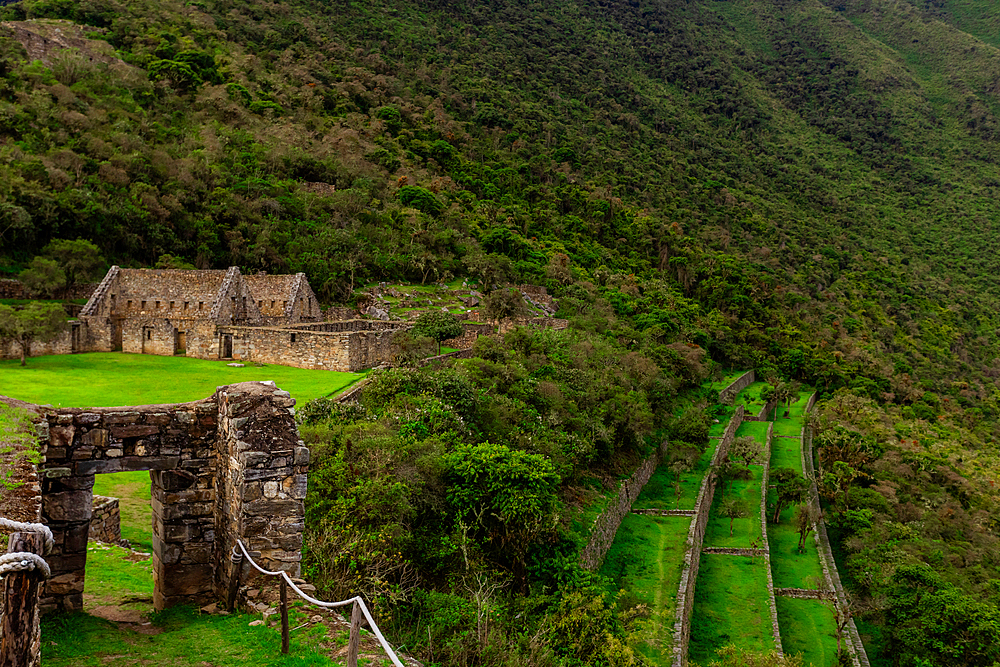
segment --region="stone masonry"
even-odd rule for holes
[[[94,495],[88,539],[111,544],[119,544],[121,540],[119,499],[109,497]]]
[[[299,439],[293,416],[294,399],[270,383],[251,382],[219,387],[213,397],[189,403],[118,408],[58,409],[26,406],[39,415],[42,455],[42,519],[52,530],[57,544],[48,559],[53,573],[40,600],[43,610],[76,610],[82,608],[87,544],[93,517],[93,489],[95,474],[149,469],[152,481],[154,605],[159,609],[185,602],[205,603],[227,589],[230,573],[229,554],[237,538],[241,538],[263,566],[299,574],[309,451]]]

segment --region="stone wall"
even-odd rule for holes
[[[359,311],[353,308],[341,307],[331,307],[323,312],[323,320],[328,321],[339,321],[360,319],[360,315]]]
[[[485,323],[462,322],[463,332],[461,336],[443,341],[442,345],[446,347],[451,347],[460,350],[471,349],[480,336],[493,334],[496,329],[492,324]]]
[[[249,327],[219,327],[219,334],[232,337],[233,358],[256,363],[284,365],[310,369],[355,372],[390,362],[399,350],[393,340],[398,328],[373,326],[363,331],[351,330],[325,331],[321,328],[342,323],[325,323],[291,328]],[[370,322],[374,325],[390,323]]]
[[[126,353],[172,356],[183,351],[186,356],[205,359],[220,359],[221,344],[215,323],[208,319],[196,319],[177,317],[172,318],[137,316],[121,321],[122,351]]]
[[[703,479],[695,505],[695,517],[691,522],[685,544],[684,562],[676,600],[676,614],[673,637],[673,667],[682,667],[686,665],[690,635],[690,623],[704,537],[714,497],[716,482],[715,476],[709,470]],[[734,413],[718,443],[712,462],[713,467],[718,465],[725,459],[736,432],[744,417],[745,411],[741,404],[735,408]]]
[[[621,522],[631,511],[631,506],[656,469],[662,459],[667,443],[663,442],[630,477],[622,482],[617,493],[608,506],[594,521],[589,542],[580,553],[580,565],[587,569],[596,570],[601,567],[608,551],[612,545]]]
[[[207,601],[228,584],[228,550],[240,535],[272,566],[298,573],[308,452],[300,443],[291,412],[295,401],[271,383],[248,382],[219,388],[211,398],[190,403],[122,408],[65,409],[55,410],[31,406],[42,418],[42,517],[52,530],[57,544],[48,559],[53,572],[42,596],[43,610],[74,610],[82,608],[87,542],[93,516],[94,474],[132,470],[151,470],[152,485],[154,603],[158,610],[178,603]]]
[[[287,571],[293,578],[301,575],[300,565],[309,450],[299,438],[294,419],[294,398],[266,383],[243,383],[221,388],[217,393],[219,422],[216,449],[220,468],[214,505],[215,515],[228,518],[219,524],[214,547],[214,558],[219,574],[216,578],[216,595],[223,600],[234,571],[230,556],[239,537],[257,562],[266,569]]]
[[[121,544],[119,499],[109,497],[93,495],[92,510],[88,539],[111,544]]]
[[[762,533],[762,548],[766,567],[767,583],[772,630],[772,635],[778,655],[783,657],[783,652],[777,613],[774,584],[772,572],[767,529],[767,497],[769,478],[770,462],[773,434],[773,422],[768,424],[763,455],[764,461],[761,484],[760,518]]]
[[[756,377],[754,369],[739,377],[729,385],[719,392],[719,402],[725,404],[727,401],[727,397],[735,397],[740,391],[754,382]]]

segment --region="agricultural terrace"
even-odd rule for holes
[[[836,625],[832,602],[815,599],[795,599],[778,595],[776,602],[783,647],[786,653],[802,655],[804,664],[819,667],[837,663]],[[803,551],[798,550],[799,532],[794,524],[796,505],[782,509],[778,523],[768,522],[768,533],[773,581],[776,589],[788,588],[821,589],[826,587],[815,539],[810,534],[805,541]],[[804,413],[811,391],[801,391],[795,403],[778,409],[778,417],[774,422],[771,456],[771,473],[780,468],[790,468],[802,475],[801,435],[804,424]],[[774,508],[775,492],[773,486],[769,491],[769,507]]]

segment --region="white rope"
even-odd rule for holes
[[[361,597],[357,597],[337,602],[324,602],[311,597],[298,588],[285,571],[267,571],[260,567],[252,558],[241,540],[237,539],[237,544],[245,557],[256,570],[265,575],[276,576],[281,576],[290,587],[303,599],[317,606],[328,608],[340,607],[355,603],[359,605],[371,629],[385,651],[396,667],[404,667],[380,631]]]
[[[44,551],[46,555],[50,553],[54,546],[54,537],[49,527],[44,524],[38,523],[29,523],[17,522],[0,516],[0,529],[6,529],[12,532],[38,532],[43,534],[44,540]]]
[[[16,572],[39,570],[43,575],[45,579],[50,578],[51,574],[50,568],[44,558],[36,554],[29,552],[14,552],[0,555],[0,578],[8,574]]]

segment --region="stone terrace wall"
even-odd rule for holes
[[[352,319],[354,320],[331,321],[301,324],[285,327],[289,330],[333,333],[367,331],[382,331],[408,328],[410,325],[399,322],[363,319]]]
[[[751,370],[738,378],[725,388],[719,392],[719,403],[725,403],[727,396],[735,397],[740,391],[754,382],[756,377],[754,370]]]
[[[676,601],[676,615],[673,642],[673,667],[682,667],[687,664],[688,647],[690,638],[690,621],[693,608],[695,590],[705,532],[714,497],[716,482],[714,474],[709,470],[703,479],[695,505],[696,514],[690,525],[685,545],[684,563]],[[712,466],[718,465],[725,457],[745,414],[745,408],[741,405],[736,408],[718,445],[712,460]]]
[[[769,600],[769,608],[772,626],[772,634],[778,655],[782,656],[783,652],[777,613],[768,537],[767,530],[767,495],[769,479],[770,461],[774,423],[770,422],[767,430],[763,455],[764,461],[761,485],[761,492],[760,515],[762,534],[762,548],[765,562],[767,577],[767,585]]]
[[[353,308],[341,307],[332,307],[323,312],[323,319],[326,321],[334,321],[355,320],[360,318],[360,314],[359,311]]]
[[[589,542],[581,552],[580,563],[585,569],[596,570],[601,567],[608,551],[612,545],[621,522],[631,511],[631,507],[661,461],[667,443],[663,442],[630,477],[622,482],[616,495],[607,508],[594,521]]]
[[[88,539],[105,543],[116,544],[121,543],[119,499],[115,498],[94,495]]]
[[[219,327],[220,334],[233,336],[233,358],[251,362],[291,366],[308,369],[352,372],[389,362],[398,350],[392,341],[397,329],[390,328],[361,331],[346,330],[337,332],[316,331],[309,328],[336,325],[341,323],[325,323],[297,328],[241,327]]]

